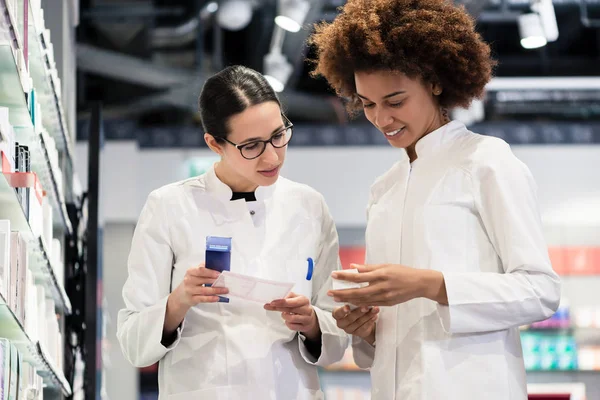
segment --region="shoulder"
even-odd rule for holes
[[[513,152],[509,144],[503,140],[499,138],[483,135],[467,131],[456,141],[459,148],[454,151],[461,152],[466,164],[464,166],[473,177],[481,179],[492,176],[503,176],[507,178],[511,177],[522,176],[530,177],[530,172],[528,168]]]
[[[286,197],[295,197],[303,199],[312,202],[321,203],[319,202],[324,201],[322,194],[315,189],[308,185],[300,183],[290,180],[286,178],[280,177],[277,182],[276,192],[279,196]]]
[[[399,161],[393,165],[390,169],[383,174],[377,178],[371,186],[370,191],[370,197],[369,204],[377,202],[381,197],[384,194],[391,188],[398,179],[398,176],[401,172],[402,168],[406,168],[403,162]]]
[[[286,203],[290,205],[290,207],[301,207],[310,213],[314,216],[321,217],[326,213],[329,213],[324,197],[320,192],[308,185],[293,181],[286,178],[280,177],[278,180],[275,193],[276,201]]]
[[[191,178],[171,183],[158,188],[154,190],[149,194],[146,202],[146,206],[157,207],[167,207],[172,206],[178,203],[183,195],[185,195],[191,190],[196,189],[205,190],[205,175]]]

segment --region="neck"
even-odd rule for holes
[[[215,166],[215,172],[218,179],[226,185],[234,192],[253,192],[257,189],[257,185],[240,176],[226,167],[226,165],[219,161]]]
[[[418,157],[416,150],[416,146],[419,140],[450,122],[450,119],[447,114],[444,110],[440,110],[440,114],[436,114],[436,116],[425,133],[419,139],[409,146],[406,149],[409,159],[411,163],[415,161]]]

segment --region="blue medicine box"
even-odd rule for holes
[[[205,264],[206,268],[221,272],[230,270],[232,239],[231,237],[226,237],[208,236],[206,239],[206,245]]]

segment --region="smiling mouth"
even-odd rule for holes
[[[389,132],[384,132],[387,137],[392,137],[396,136],[400,133],[402,133],[405,129],[405,127]]]

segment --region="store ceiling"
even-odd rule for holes
[[[264,55],[268,52],[276,14],[276,0],[253,0],[252,19],[246,28],[236,32],[220,29],[213,14],[207,12],[207,0],[143,0],[133,1],[83,0],[78,34],[79,100],[80,110],[84,112],[90,102],[99,100],[104,103],[107,117],[134,117],[151,124],[196,122],[196,99],[204,78],[224,65],[243,64],[262,71]],[[554,0],[560,35],[559,40],[539,50],[524,50],[520,45],[516,16],[527,9],[528,0],[454,0],[464,5],[477,18],[479,31],[492,46],[495,56],[500,63],[496,73],[498,77],[541,76],[577,77],[582,76],[600,76],[600,23],[582,20],[581,0]],[[287,35],[282,49],[294,67],[294,72],[288,86],[282,96],[290,114],[298,121],[346,122],[340,116],[338,103],[323,80],[309,78],[309,67],[304,59],[314,53],[305,44],[309,30]],[[314,22],[333,19],[344,0],[311,0],[311,9],[307,18],[308,27]],[[584,0],[590,3],[586,10],[591,18],[600,14],[600,2],[593,0]],[[600,100],[600,92],[586,97],[587,101]],[[570,99],[567,105],[577,107],[572,95],[559,97]],[[586,113],[586,118],[598,118],[600,112]],[[561,107],[550,108],[560,117]],[[506,114],[511,107],[499,107]]]

